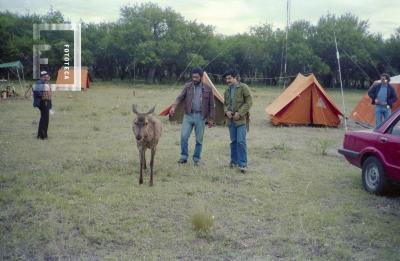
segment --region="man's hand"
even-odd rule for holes
[[[173,106],[171,106],[169,113],[171,115],[173,115],[175,111],[175,107]]]
[[[233,116],[233,113],[231,111],[227,111],[226,114],[226,115],[230,120]]]
[[[387,102],[381,102],[380,100],[376,99],[375,100],[375,104],[380,105],[385,105],[383,106],[387,105]]]
[[[236,111],[234,115],[233,116],[234,121],[235,120],[239,120],[240,118],[240,114],[237,112]]]

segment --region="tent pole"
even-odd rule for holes
[[[20,86],[21,93],[22,91],[23,93],[23,89],[20,76],[18,67],[17,69],[16,69],[19,82]]]
[[[338,49],[336,35],[334,31],[334,36],[336,51],[336,56],[338,63],[338,68],[340,84],[341,89],[342,103],[343,110],[344,116],[345,129],[346,131],[348,130],[346,114],[346,110],[344,98],[344,94],[342,81],[341,68],[340,61],[340,57]]]
[[[22,78],[25,84],[24,72],[24,69],[22,67]]]

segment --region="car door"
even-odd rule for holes
[[[380,135],[379,139],[381,143],[381,151],[385,156],[387,167],[386,165],[387,174],[393,178],[400,179],[400,117],[386,130],[385,134]]]

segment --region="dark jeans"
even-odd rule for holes
[[[45,139],[48,137],[47,133],[49,122],[49,111],[51,107],[51,101],[49,100],[41,100],[40,102],[39,109],[41,113],[41,115],[39,123],[37,138]]]
[[[240,125],[241,126],[236,126],[231,120],[228,124],[231,142],[230,146],[231,150],[231,164],[239,165],[239,167],[246,167],[247,165],[247,152],[246,135],[247,131],[246,128],[246,124]]]

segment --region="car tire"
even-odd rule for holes
[[[363,162],[362,169],[362,180],[364,189],[369,192],[380,195],[384,192],[387,186],[387,181],[384,169],[380,160],[376,157],[370,156]]]

